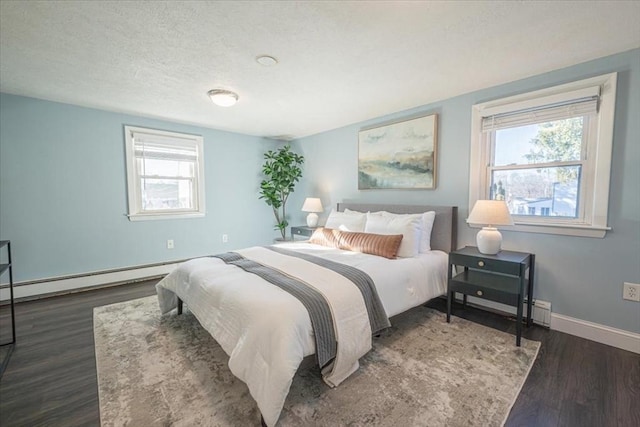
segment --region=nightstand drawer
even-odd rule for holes
[[[480,256],[476,256],[454,253],[450,253],[450,262],[453,264],[480,270],[485,270],[493,272],[514,275],[520,275],[520,265],[512,262],[499,260],[494,258],[487,258]]]
[[[296,235],[307,236],[308,236],[311,234],[307,231],[309,230],[298,228],[299,227],[295,227],[293,228],[292,229],[292,233]]]
[[[311,237],[313,233],[317,228],[318,227],[298,226],[293,226],[292,225],[291,230],[292,237],[298,236],[305,237]]]

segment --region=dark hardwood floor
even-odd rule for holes
[[[6,370],[0,381],[0,423],[1,427],[20,426],[100,426],[93,334],[93,307],[142,297],[154,294],[156,280],[22,303],[16,306],[17,345]],[[535,326],[524,330],[523,337],[543,342],[540,352],[505,426],[640,426],[640,355]],[[515,333],[515,322],[510,318],[469,307],[455,306],[455,315],[498,329]],[[6,306],[0,309],[0,333],[4,337],[7,331],[8,310]],[[445,300],[437,299],[427,305],[445,311]]]
[[[523,328],[523,337],[542,342],[538,356],[504,426],[604,426],[635,427],[640,426],[640,355],[599,343],[534,325],[530,328]],[[455,315],[484,325],[515,334],[516,324],[513,318],[470,307],[463,309],[461,305],[455,305]],[[426,305],[446,312],[446,300],[437,298]]]

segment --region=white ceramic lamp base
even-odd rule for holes
[[[317,214],[312,212],[308,214],[306,220],[308,228],[309,227],[316,227],[318,223],[318,218],[319,218]]]
[[[476,237],[476,241],[478,249],[480,253],[494,255],[500,252],[501,249],[502,237],[501,233],[494,227],[483,227],[478,233]]]

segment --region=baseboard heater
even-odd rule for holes
[[[100,288],[162,277],[174,269],[181,261],[171,261],[160,263],[105,270],[30,281],[26,282],[14,283],[15,302],[19,302],[61,295]],[[8,304],[9,298],[8,284],[1,284],[0,289],[0,305]]]
[[[532,318],[533,322],[539,325],[546,327],[550,327],[551,321],[551,303],[547,301],[537,300],[533,300],[532,305]],[[525,300],[524,307],[524,315],[527,316],[527,304]]]

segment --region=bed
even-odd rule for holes
[[[262,415],[262,423],[271,426],[276,425],[294,376],[304,358],[314,357],[327,384],[336,387],[358,369],[358,359],[371,349],[372,336],[389,325],[389,318],[446,293],[447,253],[456,248],[457,207],[340,203],[327,220],[340,225],[323,232],[360,240],[371,238],[397,243],[397,259],[344,249],[344,244],[327,243],[318,232],[310,242],[293,242],[264,247],[248,248],[224,254],[186,261],[156,285],[161,312],[167,316],[182,311],[182,301],[229,356],[229,368],[234,375],[246,383]],[[431,218],[429,239],[411,240],[416,233],[400,235],[398,231],[376,233],[375,224],[420,224],[421,238],[426,236],[427,218]],[[364,214],[364,225],[359,226]]]

